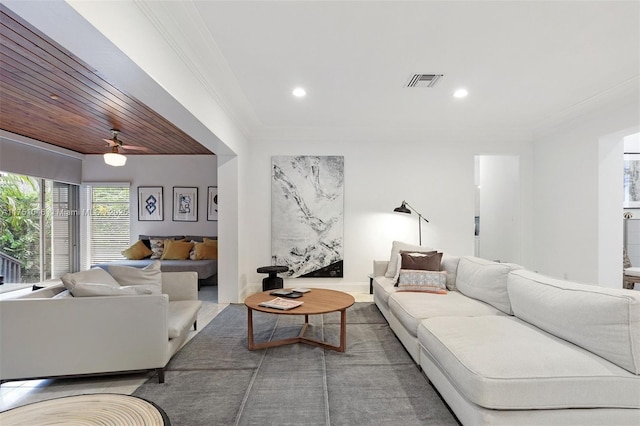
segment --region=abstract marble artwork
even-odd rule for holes
[[[272,260],[275,264],[289,267],[289,273],[281,274],[293,277],[343,277],[343,252],[344,168],[344,156],[273,156],[272,161],[272,215]]]

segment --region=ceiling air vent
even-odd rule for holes
[[[433,87],[439,80],[444,74],[414,74],[410,79],[406,87]]]

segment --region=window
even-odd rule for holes
[[[87,269],[95,264],[122,259],[121,252],[130,245],[129,183],[108,183],[102,184],[92,183],[83,185],[84,210],[86,214],[82,215],[83,224],[82,253],[82,269]]]
[[[35,283],[54,278],[58,278],[65,273],[73,271],[78,263],[79,254],[75,243],[78,226],[78,187],[74,185],[22,175],[6,173],[0,173],[0,213],[2,217],[0,232],[0,275],[4,275],[4,283]]]

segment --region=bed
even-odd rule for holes
[[[180,260],[174,260],[145,258],[136,260],[128,259],[124,259],[110,262],[94,264],[92,267],[99,267],[108,271],[109,265],[117,265],[144,268],[158,259],[161,263],[161,272],[173,272],[194,271],[198,273],[198,287],[205,285],[217,285],[217,259],[192,260],[188,259]],[[155,239],[170,239],[202,242],[206,238],[216,240],[218,237],[194,236],[189,235],[183,236],[157,236],[139,235],[139,240],[143,242],[147,247],[150,247],[150,240]]]

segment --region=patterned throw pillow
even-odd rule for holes
[[[164,251],[165,239],[156,239],[152,238],[148,241],[150,241],[150,248],[152,252],[150,259],[161,259],[162,255]]]
[[[442,294],[447,294],[446,283],[446,271],[435,271],[409,270],[401,269],[399,274],[398,287],[398,291],[405,291],[424,292]]]

